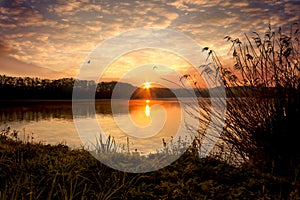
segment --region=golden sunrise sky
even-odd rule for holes
[[[0,0],[0,74],[15,76],[32,76],[46,78],[76,77],[80,68],[94,49],[104,41],[114,37],[119,34],[134,29],[151,27],[171,29],[184,34],[196,41],[202,47],[207,46],[215,50],[225,65],[231,62],[228,61],[230,44],[224,40],[224,36],[242,37],[244,33],[250,34],[254,31],[264,34],[268,27],[269,22],[273,28],[282,27],[288,29],[292,23],[300,23],[300,0],[267,0],[263,1],[255,0],[251,1],[219,0],[94,0],[9,0]],[[116,80],[133,67],[154,63],[170,67],[175,70],[184,71],[188,63],[174,54],[158,50],[146,50],[133,51],[115,60],[103,75],[103,80]],[[168,37],[162,37],[161,40],[168,40]],[[173,41],[179,43],[185,41]]]

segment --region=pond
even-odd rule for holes
[[[88,101],[82,101],[80,106],[76,107],[76,121],[82,126],[90,127],[91,121],[96,119],[101,130],[106,136],[110,135],[113,136],[117,144],[128,146],[131,151],[137,150],[142,153],[146,153],[163,147],[163,140],[168,141],[177,134],[182,118],[182,112],[179,102],[175,99],[165,99],[163,100],[132,100],[128,101],[120,100],[115,101],[112,109],[111,100],[97,100],[93,103]],[[20,131],[18,135],[20,139],[49,144],[55,144],[62,143],[74,148],[88,146],[87,141],[95,141],[99,136],[99,132],[95,132],[79,133],[73,119],[72,101],[52,100],[44,100],[42,101],[29,101],[1,102],[0,113],[0,126],[1,130],[9,126],[13,129]],[[157,126],[152,126],[149,124],[156,122],[162,122],[163,126],[157,131]],[[137,129],[132,128],[128,129],[129,125],[127,120],[123,120],[128,117]],[[149,135],[149,132],[155,134]]]

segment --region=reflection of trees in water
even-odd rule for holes
[[[73,120],[72,101],[25,101],[5,102],[1,102],[0,111],[0,120],[2,123],[14,121],[38,121],[43,120],[56,119]],[[111,100],[96,100],[94,104],[92,101],[79,101],[80,106],[76,106],[76,116],[86,118],[91,118],[95,117],[95,112],[98,114],[112,115]],[[117,101],[116,105],[118,114],[128,114],[128,112],[144,112],[145,106],[146,105],[145,101],[135,100],[131,100],[128,106],[127,101]],[[174,101],[167,101],[163,103],[162,101],[153,101],[149,105],[153,105],[157,103],[161,104],[165,107],[174,107],[178,106],[178,102]]]
[[[19,102],[11,103],[5,107],[0,107],[0,122],[19,121],[38,121],[43,120],[56,119],[73,120],[72,109],[72,101],[50,101],[42,102],[44,101],[39,101],[33,102],[28,101],[26,102]],[[96,101],[94,106],[92,103],[83,103],[76,109],[80,109],[77,112],[80,117],[95,117],[95,112],[98,114],[111,114],[110,101],[104,101],[98,102]]]
[[[62,118],[66,120],[72,120],[72,105],[71,103],[67,103],[57,102],[56,103],[52,102],[43,103],[39,102],[35,102],[35,105],[22,105],[12,106],[1,108],[0,113],[0,118],[1,122],[14,121],[35,121],[53,119],[58,118]]]

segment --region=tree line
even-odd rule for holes
[[[48,79],[43,79],[35,77],[15,77],[4,75],[0,75],[0,99],[71,99],[74,85],[76,80],[76,88],[85,96],[91,92],[95,93],[95,98],[110,98],[112,90],[116,83],[117,82],[105,82],[95,83],[95,81],[89,80],[77,80],[73,78],[64,78],[52,80]]]
[[[172,98],[176,97],[173,91],[167,88],[152,88],[148,90],[144,88],[140,88],[127,83],[120,83],[115,81],[107,82],[101,82],[97,83],[92,80],[80,80],[72,78],[64,78],[52,80],[48,79],[43,79],[35,77],[15,77],[4,75],[0,75],[0,100],[21,99],[47,99],[51,100],[58,99],[72,99],[73,90],[76,89],[78,94],[79,98],[87,98],[94,97],[97,99],[108,99],[112,98],[112,94],[115,87],[117,83],[122,88],[122,92],[129,93],[133,91],[131,98],[133,99],[156,98]],[[191,91],[183,89],[177,89],[177,93],[185,97],[189,96]],[[115,94],[114,98],[122,98],[122,94]]]
[[[213,97],[211,94],[213,90],[218,90],[218,88],[211,88],[210,90],[206,88],[196,88],[192,90],[184,88],[171,89],[167,88],[151,88],[149,91],[144,88],[140,88],[127,83],[119,83],[115,81],[107,82],[101,82],[97,83],[92,80],[80,80],[72,78],[64,78],[52,80],[48,79],[43,79],[36,77],[16,77],[4,75],[0,75],[0,100],[21,99],[47,99],[51,100],[58,99],[72,99],[73,89],[75,88],[79,93],[81,98],[89,98],[93,96],[97,99],[111,99],[113,91],[117,83],[122,87],[122,92],[129,92],[134,91],[131,97],[133,99],[156,98],[170,98],[183,97],[194,97],[190,94],[194,94],[198,97],[206,98]],[[228,97],[235,96],[246,96],[253,95],[253,92],[258,91],[259,87],[239,86],[240,87],[225,88]],[[264,91],[265,96],[271,96],[272,92],[274,92],[273,88]],[[122,96],[116,93],[115,98],[121,98]]]

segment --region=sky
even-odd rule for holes
[[[224,64],[230,64],[229,54],[230,44],[223,38],[227,35],[234,37],[243,37],[243,33],[250,34],[254,31],[262,34],[266,32],[269,24],[275,29],[279,27],[288,29],[292,23],[300,23],[300,0],[270,0],[260,1],[256,0],[250,1],[243,0],[239,1],[233,0],[107,0],[16,0],[0,0],[0,74],[15,76],[27,76],[54,79],[65,77],[77,77],[82,67],[87,61],[92,52],[104,42],[126,32],[141,28],[153,28],[170,29],[183,34],[192,39],[202,47],[209,47],[215,50]],[[112,62],[101,77],[104,80],[117,80],[133,68],[150,64],[155,64],[170,67],[176,71],[184,72],[191,63],[181,57],[163,49],[136,49],[116,58],[111,58]],[[160,41],[166,41],[171,38],[162,35]],[[175,46],[180,43],[186,42],[173,40]],[[128,38],[124,37],[125,44]]]

